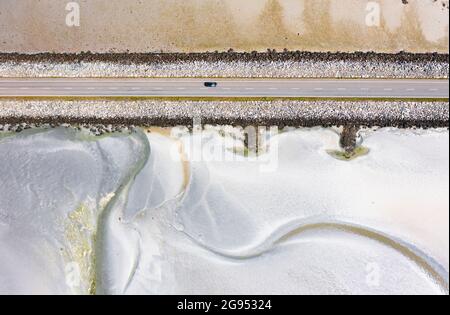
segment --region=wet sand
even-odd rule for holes
[[[448,21],[449,13],[447,0],[410,0],[404,5],[401,0],[379,0],[381,16],[379,27],[368,27],[366,23],[368,1],[352,0],[167,0],[126,1],[114,0],[78,1],[81,8],[80,27],[70,28],[65,25],[67,0],[22,0],[0,2],[0,52],[21,52],[25,53],[48,52],[62,53],[87,51],[98,52],[185,52],[226,51],[231,48],[237,51],[264,51],[269,48],[278,50],[333,51],[351,52],[358,51],[397,52],[401,51],[418,52],[448,52]]]
[[[358,144],[368,149],[368,153],[347,161],[337,159],[328,153],[339,149],[339,128],[287,128],[267,139],[267,149],[249,157],[234,153],[243,149],[245,144],[242,128],[207,126],[203,130],[180,127],[169,130],[152,129],[147,135],[139,130],[97,137],[68,128],[41,130],[32,129],[0,138],[0,247],[0,293],[214,294],[448,294],[449,233],[448,160],[448,129],[421,130],[387,128],[362,130],[358,134]],[[73,282],[74,266],[80,270],[79,283]]]

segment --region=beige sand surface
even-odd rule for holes
[[[0,52],[78,52],[82,51],[105,52],[109,51],[120,52],[130,51],[135,52],[190,52],[234,49],[240,51],[265,50],[269,48],[278,49],[321,51],[364,51],[395,52],[403,50],[414,52],[448,52],[448,0],[408,0],[408,5],[399,0],[224,0],[78,0],[81,10],[81,27],[67,27],[65,21],[67,0],[0,0]],[[380,27],[367,27],[366,22],[367,2],[378,2],[381,9]]]

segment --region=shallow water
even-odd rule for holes
[[[183,128],[176,128],[170,133],[155,129],[150,133],[119,134],[96,139],[70,129],[57,128],[52,130],[34,130],[0,139],[0,293],[213,294],[268,294],[272,293],[333,294],[448,294],[449,202],[449,134],[447,130],[403,130],[386,128],[361,132],[361,142],[370,152],[349,161],[337,160],[328,152],[339,149],[338,130],[319,128],[291,129],[270,137],[266,151],[249,157],[234,153],[243,149],[243,133],[239,128],[211,128],[192,134]]]

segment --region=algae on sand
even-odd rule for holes
[[[348,151],[344,150],[340,151],[341,150],[328,150],[327,153],[333,157],[340,160],[345,161],[350,161],[362,156],[368,155],[370,151],[368,148],[364,147],[360,146],[362,147],[357,147],[353,150]]]

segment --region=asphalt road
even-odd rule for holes
[[[22,79],[0,78],[0,96],[97,96],[131,96],[216,97],[318,97],[351,98],[363,97],[376,98],[449,98],[449,80],[416,80],[412,79],[398,80],[391,80],[355,79],[351,80],[335,79],[127,79],[123,78],[113,79],[53,78],[38,78]],[[208,88],[204,86],[204,82],[218,82],[217,87]]]

